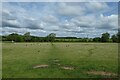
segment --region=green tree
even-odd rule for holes
[[[106,32],[107,33],[103,33],[101,39],[102,42],[109,42],[109,40],[110,34]]]
[[[22,42],[23,41],[23,37],[20,35],[16,33],[13,33],[7,36],[7,40],[9,41]]]
[[[111,39],[112,39],[113,42],[118,42],[118,38],[117,35],[112,35]]]
[[[8,35],[7,39],[10,41],[17,41],[17,38],[18,34],[17,33],[13,33],[9,35]]]
[[[93,38],[93,41],[96,42],[100,42],[101,40],[101,38],[100,37],[97,37]]]
[[[46,38],[48,42],[54,42],[55,40],[56,34],[54,33],[50,33]]]
[[[24,40],[27,42],[31,41],[31,39],[30,32],[26,32],[24,35]]]

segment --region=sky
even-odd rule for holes
[[[5,35],[7,35],[11,33],[15,33],[23,34],[30,31],[31,35],[38,36],[46,36],[51,33],[56,33],[56,36],[61,37],[67,37],[65,36],[74,37],[100,37],[102,33],[109,32],[112,36],[112,34],[116,34],[118,30],[118,3],[116,2],[3,2],[2,5],[2,10],[0,9],[1,14],[2,12],[2,21],[0,18],[0,20],[2,23],[0,26],[2,26],[2,28],[0,28],[0,34]]]

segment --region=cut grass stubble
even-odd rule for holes
[[[53,43],[53,45],[52,45],[49,43],[18,43],[14,44],[8,43],[3,43],[3,77],[6,78],[13,78],[11,77],[18,78],[23,78],[27,77],[31,78],[47,78],[45,77],[53,78],[57,77],[58,78],[71,78],[71,77],[75,78],[79,78],[94,77],[92,78],[100,77],[98,75],[105,77],[113,77],[117,76],[118,67],[117,66],[117,57],[118,55],[117,44],[111,43],[105,43],[107,44],[99,43],[100,44],[96,43]],[[29,69],[28,67],[32,67],[32,70],[31,68]],[[104,68],[104,69],[102,68],[103,66]],[[91,76],[88,75],[93,75]]]

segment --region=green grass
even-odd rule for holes
[[[93,70],[96,71],[104,71],[108,72],[115,73],[117,74],[118,70],[118,44],[116,43],[52,43],[55,45],[51,45],[51,43],[15,43],[17,44],[11,43],[2,43],[3,67],[3,75],[2,73],[3,78],[97,78],[112,77],[116,77],[114,76],[110,76],[98,75],[88,74],[85,72]],[[46,68],[44,68],[32,69],[34,68],[32,67],[39,64],[46,64],[50,66]],[[67,70],[61,69],[61,66],[71,66],[75,68],[74,70]],[[54,64],[54,59],[56,59],[60,60],[59,62],[60,66]]]

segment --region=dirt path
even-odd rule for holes
[[[98,49],[97,48],[95,45],[93,48],[89,49],[88,50],[89,53],[87,57],[90,56],[92,56],[94,54],[94,50]]]

